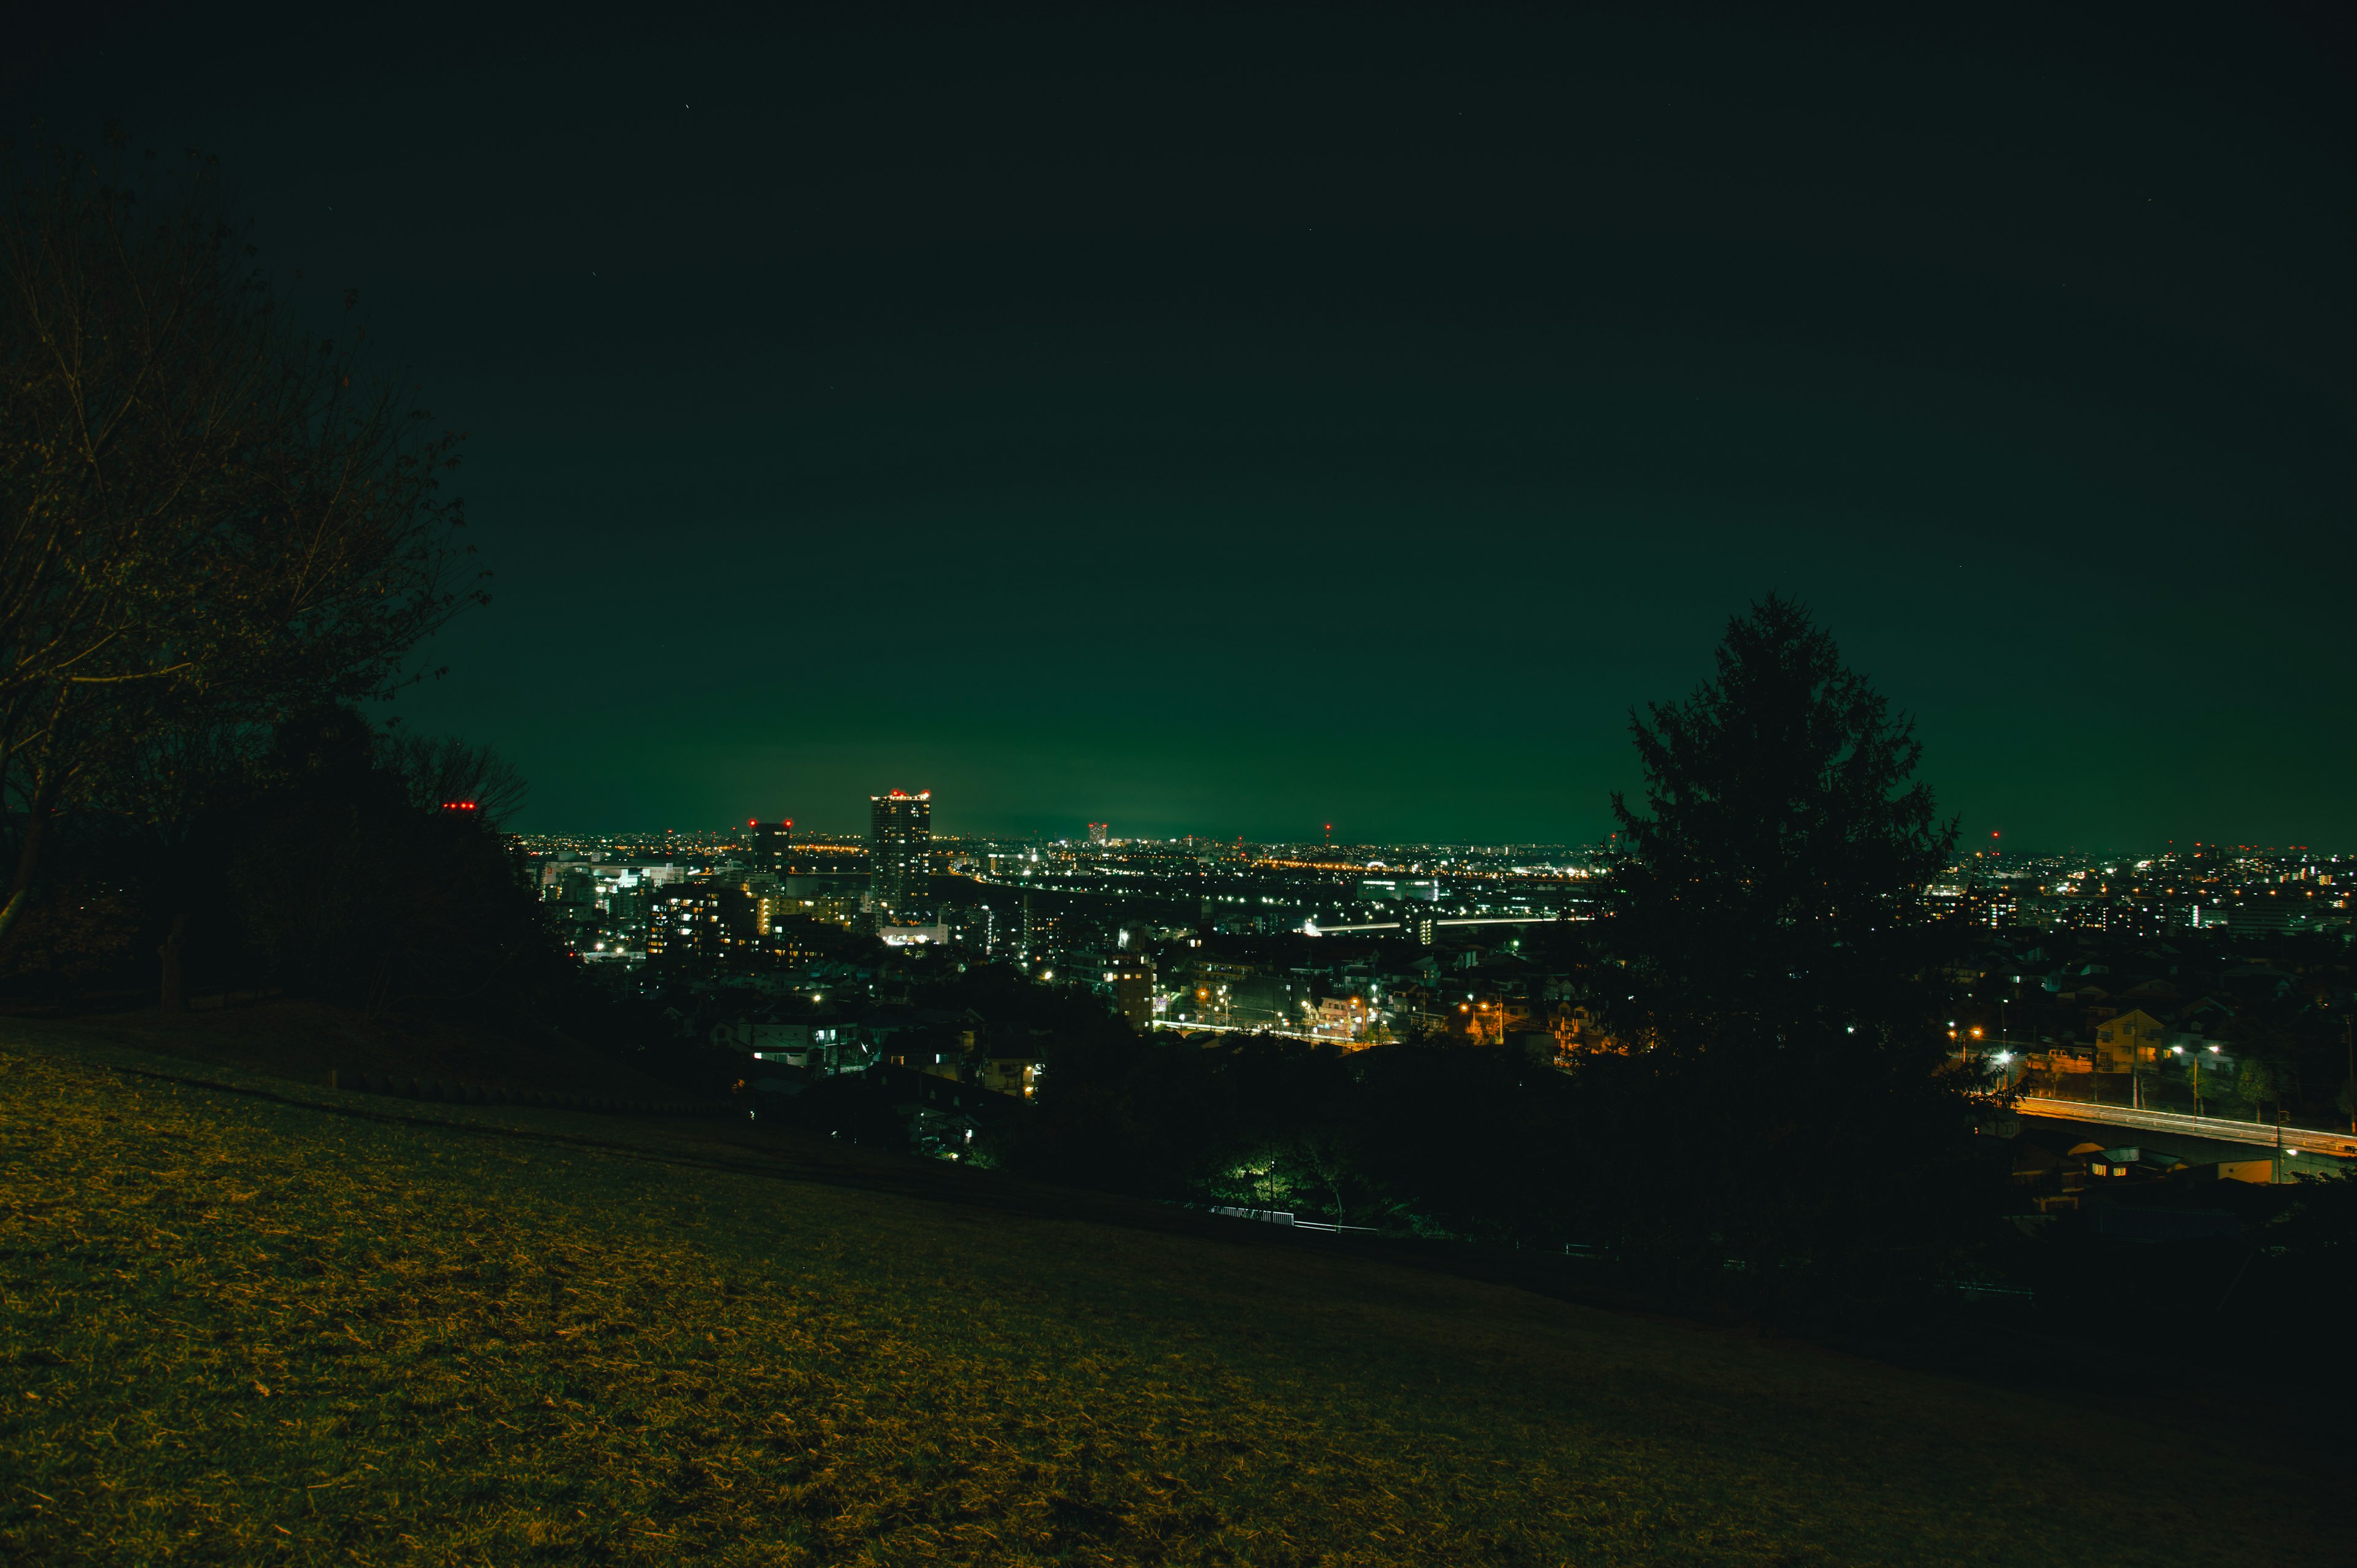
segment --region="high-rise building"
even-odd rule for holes
[[[791,820],[773,822],[749,822],[750,858],[754,869],[778,875],[786,873],[790,845]]]
[[[1109,824],[1098,822],[1088,823],[1088,832],[1089,841],[1092,844],[1102,845],[1108,842],[1109,832]]]
[[[893,922],[922,922],[930,913],[927,906],[930,890],[930,790],[909,794],[898,789],[871,798],[871,822],[869,903],[881,918]]]

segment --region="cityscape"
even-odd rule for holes
[[[1218,1045],[1232,1034],[1282,1037],[1354,1049],[1401,1042],[1497,1047],[1560,1068],[1618,1047],[1592,1007],[1596,960],[1578,928],[1597,918],[1615,844],[1432,845],[1125,838],[1102,822],[1067,839],[1014,840],[933,832],[931,790],[873,795],[868,835],[798,833],[786,819],[684,833],[518,836],[531,879],[579,959],[620,988],[691,999],[680,1026],[745,1049],[748,1092],[790,1093],[809,1078],[907,1065],[952,1080],[1034,1085],[1045,1060],[1015,1062],[977,1044],[972,1020],[945,1032],[907,1002],[929,974],[989,963],[1093,999],[1130,1025]],[[1970,850],[1920,892],[1937,930],[1956,1055],[1996,1064],[2007,1083],[2033,1095],[2281,1120],[2282,1086],[2246,1058],[2234,1021],[2287,999],[2317,1015],[2352,1015],[2348,965],[2331,961],[2357,929],[2357,860],[2310,847],[2194,843],[2142,856]],[[943,1149],[971,1137],[970,1124],[928,1143]]]
[[[2357,1278],[2357,11],[2323,5],[1732,6],[1722,4],[510,7],[234,3],[0,6],[0,1563],[622,1568],[2348,1567]]]

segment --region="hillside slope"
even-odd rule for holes
[[[11,1018],[4,1029],[19,1037],[132,1050],[272,1075],[305,1084],[325,1085],[330,1073],[400,1074],[457,1083],[587,1094],[636,1101],[679,1100],[682,1092],[554,1036],[533,1044],[491,1028],[419,1017],[379,1018],[300,998],[270,995],[224,1005],[208,997],[176,1014],[150,1008],[55,1021]]]
[[[0,1557],[28,1562],[1551,1563],[2323,1563],[2347,1561],[2326,1533],[2343,1499],[2312,1477],[2264,1465],[2247,1434],[2208,1438],[1962,1382],[1368,1261],[697,1163],[687,1135],[554,1112],[382,1116],[354,1095],[293,1102],[126,1073],[123,1056],[0,1030]]]

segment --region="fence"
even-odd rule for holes
[[[1373,1232],[1377,1228],[1301,1219],[1293,1212],[1222,1206],[1211,1208],[1211,1212],[1223,1217],[1258,1220],[1302,1230],[1329,1233],[1347,1232]]]

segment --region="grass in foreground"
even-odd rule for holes
[[[1975,1385],[1360,1261],[942,1203],[346,1114],[133,1079],[64,1056],[0,1049],[0,1554],[14,1562],[937,1563],[2177,1563],[2346,1562],[2323,1528],[2341,1502],[2318,1481],[2249,1458],[2248,1434],[2204,1439]]]

